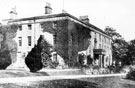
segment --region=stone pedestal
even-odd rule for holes
[[[24,59],[20,58],[17,58],[16,62],[12,63],[11,65],[6,68],[8,69],[22,69],[29,70],[25,63]]]

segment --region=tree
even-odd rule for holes
[[[113,60],[117,61],[116,62],[116,64],[119,64],[117,62],[121,61],[121,63],[122,61],[124,65],[125,64],[126,56],[127,58],[127,54],[128,48],[127,50],[128,44],[124,39],[123,37],[122,39],[122,35],[121,35],[117,32],[116,31],[116,30],[108,26],[107,26],[105,30],[105,33],[112,37],[112,50]]]
[[[126,64],[135,64],[134,61],[135,63],[135,39],[130,41],[128,46],[127,49],[128,49],[127,56],[127,60]]]
[[[51,47],[49,43],[42,37],[44,36],[40,36],[38,40],[38,41],[37,45],[33,46],[35,47],[33,48],[32,49],[28,54],[25,60],[26,65],[27,65],[31,72],[36,72],[44,67],[48,67],[46,66],[50,65],[51,60],[50,59],[51,55],[50,48]]]
[[[17,24],[13,24],[11,25],[4,25],[6,26],[1,25],[0,28],[0,69],[6,69],[8,66],[16,61],[17,51],[17,45],[16,40],[15,42],[13,38],[15,38],[18,27],[18,25]]]
[[[41,42],[42,41],[41,36],[38,40],[38,41],[37,45],[33,46],[35,47],[31,49],[33,50],[30,51],[25,59],[25,62],[27,66],[30,70],[32,72],[36,72],[44,67],[43,66],[43,65],[41,61],[41,53],[42,49]]]
[[[113,42],[115,39],[123,39],[122,36],[123,35],[121,35],[117,32],[115,31],[117,30],[111,27],[107,26],[104,31],[105,31],[105,33],[112,37]]]

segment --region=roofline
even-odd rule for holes
[[[9,21],[10,22],[16,22],[21,21],[32,20],[43,19],[52,18],[59,17],[63,17],[67,16],[73,18],[73,19],[78,21],[81,22],[81,23],[93,28],[103,33],[109,37],[111,38],[112,37],[99,28],[95,26],[90,23],[86,23],[82,21],[76,17],[68,13],[60,13],[58,14],[48,14],[40,16],[29,17],[25,18],[17,19]]]

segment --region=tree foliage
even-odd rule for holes
[[[42,41],[41,36],[38,40],[38,41],[37,45],[33,46],[35,47],[31,49],[33,50],[30,51],[25,59],[25,62],[27,66],[30,70],[32,72],[36,72],[41,69],[42,69],[43,65],[41,61],[41,53],[42,49],[41,42]]]
[[[41,42],[42,43],[40,43],[42,47],[41,56],[42,61],[43,65],[43,67],[51,67],[52,65],[51,54],[51,50],[52,46],[46,41],[48,40],[45,40],[43,36],[41,38],[40,36]]]
[[[37,72],[37,71],[42,69],[44,67],[48,67],[46,66],[50,65],[51,59],[50,61],[51,53],[50,48],[51,48],[50,44],[42,37],[44,36],[40,36],[38,40],[38,41],[37,45],[33,46],[35,47],[33,48],[32,49],[28,54],[25,60],[26,65],[27,65],[31,72]]]
[[[113,40],[117,39],[122,38],[122,34],[121,36],[118,32],[115,31],[117,30],[111,27],[107,26],[104,31],[106,32],[104,33],[106,33],[110,36],[111,36]]]
[[[128,46],[127,49],[128,49],[127,54],[127,60],[129,60],[125,63],[130,64],[135,64],[134,61],[135,63],[135,39],[130,41]]]
[[[117,65],[117,62],[122,61],[120,62],[126,63],[123,61],[125,61],[127,56],[127,52],[128,50],[127,51],[128,44],[124,39],[123,37],[122,39],[122,35],[121,35],[117,32],[116,31],[116,30],[110,27],[106,27],[105,32],[106,33],[110,36],[112,37],[112,50],[113,60],[117,61],[116,62]]]
[[[4,25],[6,26],[2,25],[0,27],[0,69],[6,69],[7,66],[8,68],[8,66],[16,61],[17,51],[17,45],[16,41],[15,41],[12,39],[16,37],[16,33],[18,28],[18,25],[17,24],[13,24],[11,25]]]

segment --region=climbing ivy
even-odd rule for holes
[[[59,56],[60,55],[64,60],[66,64],[70,67],[76,66],[75,65],[77,61],[78,55],[79,50],[80,51],[82,51],[87,49],[89,45],[89,41],[88,40],[90,37],[90,30],[82,25],[73,21],[69,20],[59,20],[57,21],[50,21],[41,23],[43,30],[43,32],[48,32],[53,34],[56,35],[56,43],[54,48],[54,52],[55,50]]]

